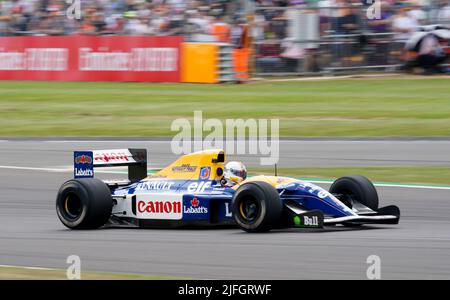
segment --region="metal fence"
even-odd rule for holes
[[[350,73],[368,71],[395,71],[401,68],[404,62],[404,43],[413,32],[401,32],[398,27],[404,24],[397,24],[395,20],[403,16],[413,16],[417,21],[418,25],[439,24],[450,25],[450,19],[442,17],[442,8],[430,6],[426,7],[406,7],[382,6],[379,11],[371,11],[370,6],[357,6],[323,7],[257,7],[250,23],[254,39],[252,44],[254,56],[252,64],[254,76],[277,76],[321,74]]]

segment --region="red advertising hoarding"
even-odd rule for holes
[[[180,82],[180,51],[183,37],[146,37],[116,36],[77,36],[52,37],[42,36],[18,37],[0,37],[0,80],[50,80],[73,81],[125,81],[148,82]]]

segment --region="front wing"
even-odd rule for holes
[[[384,207],[377,210],[376,212],[370,213],[359,214],[355,216],[334,217],[325,217],[321,210],[300,211],[297,207],[286,205],[286,206],[284,219],[285,219],[284,225],[289,227],[312,228],[322,228],[327,225],[344,224],[360,225],[361,224],[389,224],[391,225],[399,223],[400,215],[400,211],[398,207],[393,205]]]

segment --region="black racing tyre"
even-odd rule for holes
[[[238,188],[233,197],[232,202],[233,216],[238,226],[243,230],[249,232],[267,232],[279,225],[282,213],[282,203],[276,189],[271,185],[265,182],[257,181],[245,183]]]
[[[339,199],[346,205],[352,208],[352,202],[356,201],[366,206],[375,211],[378,209],[379,201],[377,192],[374,186],[370,180],[363,176],[357,175],[352,175],[339,178],[332,184],[329,190],[330,194],[338,195],[338,199]]]
[[[65,182],[58,191],[56,202],[56,209],[58,217],[65,226],[72,229],[95,229],[101,227],[107,222],[111,215],[113,203],[110,190],[104,182],[98,179],[92,178],[75,179]]]

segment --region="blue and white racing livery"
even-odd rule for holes
[[[396,206],[378,207],[378,196],[374,186],[367,178],[360,176],[349,176],[340,178],[333,183],[329,191],[309,182],[286,177],[261,175],[248,178],[231,187],[223,184],[225,158],[224,150],[217,149],[201,151],[182,156],[167,167],[152,175],[147,175],[147,155],[145,149],[120,149],[101,151],[78,151],[74,153],[74,174],[75,178],[64,183],[59,190],[56,203],[57,215],[64,225],[72,229],[92,229],[104,226],[127,226],[152,228],[165,227],[235,225],[248,232],[261,232],[273,229],[289,227],[320,228],[326,225],[342,224],[348,226],[358,226],[366,223],[387,224],[398,224],[401,211]],[[94,168],[124,166],[128,167],[128,181],[104,181],[94,178]]]

